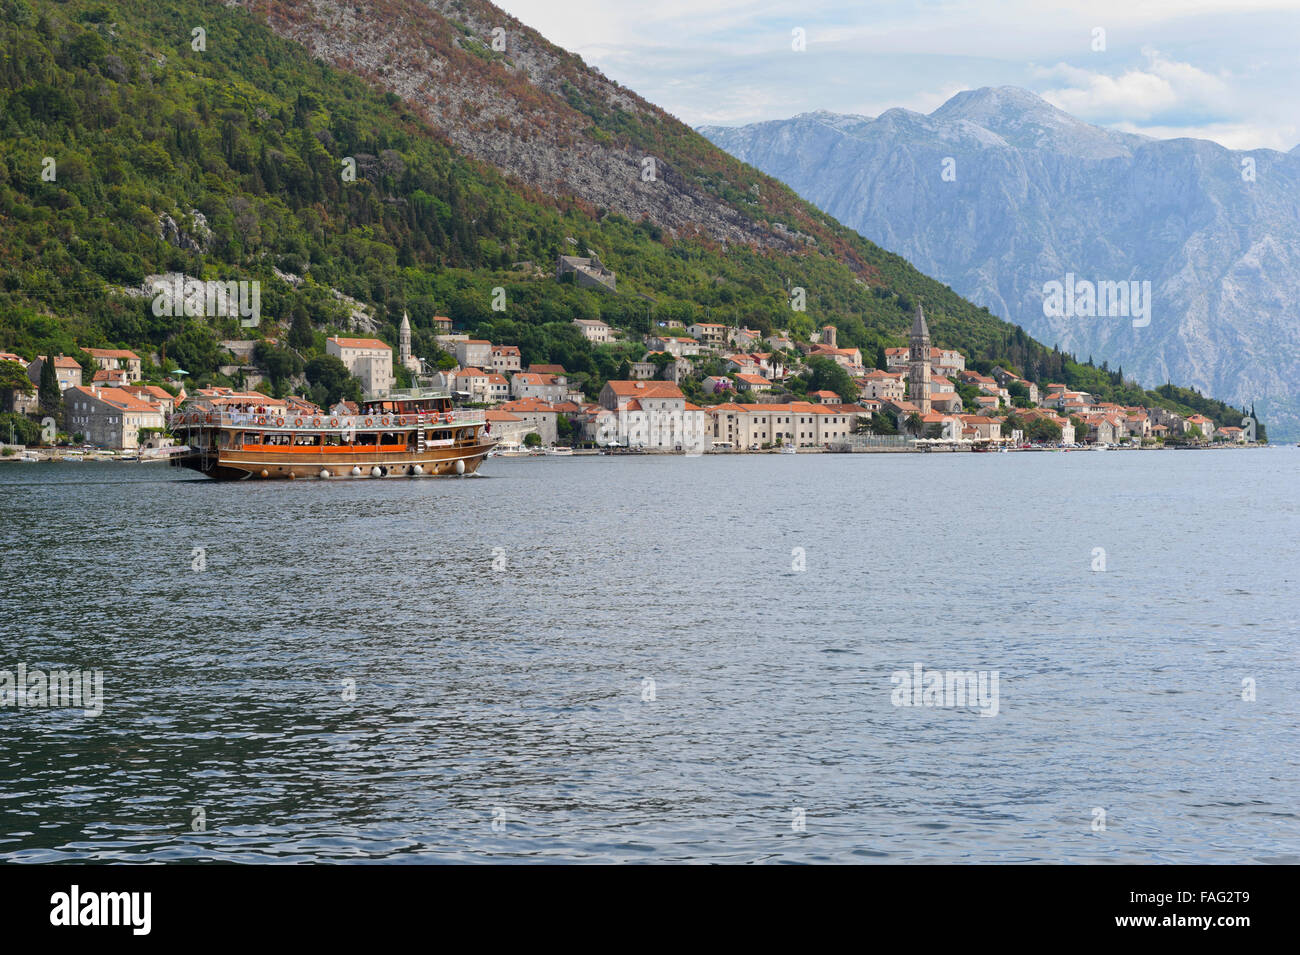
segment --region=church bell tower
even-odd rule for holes
[[[931,412],[931,373],[930,356],[931,342],[929,330],[920,304],[917,303],[910,337],[908,381],[909,385],[908,399],[919,408],[922,416]]]

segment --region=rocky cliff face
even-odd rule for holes
[[[588,67],[580,60],[483,0],[292,0],[229,0],[265,17],[274,31],[302,44],[318,57],[393,92],[418,109],[461,153],[487,162],[544,195],[586,202],[595,211],[611,210],[636,221],[647,218],[673,234],[790,250],[798,248],[798,239],[744,213],[718,194],[712,171],[691,161],[712,148],[687,126]],[[753,190],[754,211],[781,212],[763,205],[760,189]]]
[[[1255,402],[1275,438],[1300,434],[1300,324],[1293,313],[1300,288],[1300,150],[1237,152],[1198,139],[1159,141],[1089,126],[1023,90],[1003,88],[960,93],[928,116],[897,109],[872,118],[819,113],[738,128],[702,128],[711,141],[785,183],[841,221],[1042,340],[1125,371],[1149,386],[1177,380],[1238,404]],[[1065,281],[1069,272],[1078,280],[1151,282],[1150,323],[1138,327],[1126,316],[1045,315],[1044,283]]]

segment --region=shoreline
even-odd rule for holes
[[[952,447],[930,446],[925,447],[803,448],[796,449],[795,454],[906,454],[1039,453],[1187,451],[1232,451],[1284,447],[1288,444],[1225,444],[1198,446],[1099,447],[1091,446],[1062,447],[990,448],[978,452],[970,447]],[[755,450],[732,449],[723,451],[692,452],[654,449],[633,450],[575,449],[569,454],[556,454],[543,451],[525,454],[495,455],[492,459],[505,457],[513,459],[546,459],[576,457],[603,457],[678,456],[682,457],[779,455],[785,453],[778,448]],[[46,449],[25,449],[7,457],[0,457],[0,463],[108,463],[128,465],[167,464],[171,455],[153,455],[146,457],[120,457],[111,452],[85,452],[74,456]]]
[[[990,448],[980,451],[967,447],[874,447],[838,449],[830,448],[799,448],[794,452],[801,455],[814,454],[929,454],[1003,453],[1064,453],[1114,451],[1193,451],[1246,450],[1288,446],[1284,444],[1261,444],[1255,443],[1194,446],[1107,447],[1083,446],[1067,447]],[[571,454],[556,455],[542,451],[524,454],[497,455],[492,458],[533,459],[564,457],[588,457],[599,456],[622,457],[653,456],[735,456],[778,455],[784,453],[778,448],[755,450],[734,449],[722,451],[689,452],[673,450],[647,449],[631,451],[622,450],[614,451],[599,449],[574,449]]]

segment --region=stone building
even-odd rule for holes
[[[391,390],[394,384],[392,347],[380,340],[371,338],[357,338],[331,337],[326,340],[326,352],[340,359],[352,375],[358,378],[367,394],[384,394]]]

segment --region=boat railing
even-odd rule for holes
[[[265,428],[279,430],[313,432],[347,432],[473,424],[481,424],[487,420],[482,409],[461,409],[440,413],[430,412],[403,414],[363,414],[355,415],[307,414],[277,411],[270,413],[235,412],[194,410],[177,412],[170,417],[171,428],[201,427],[224,428]]]

